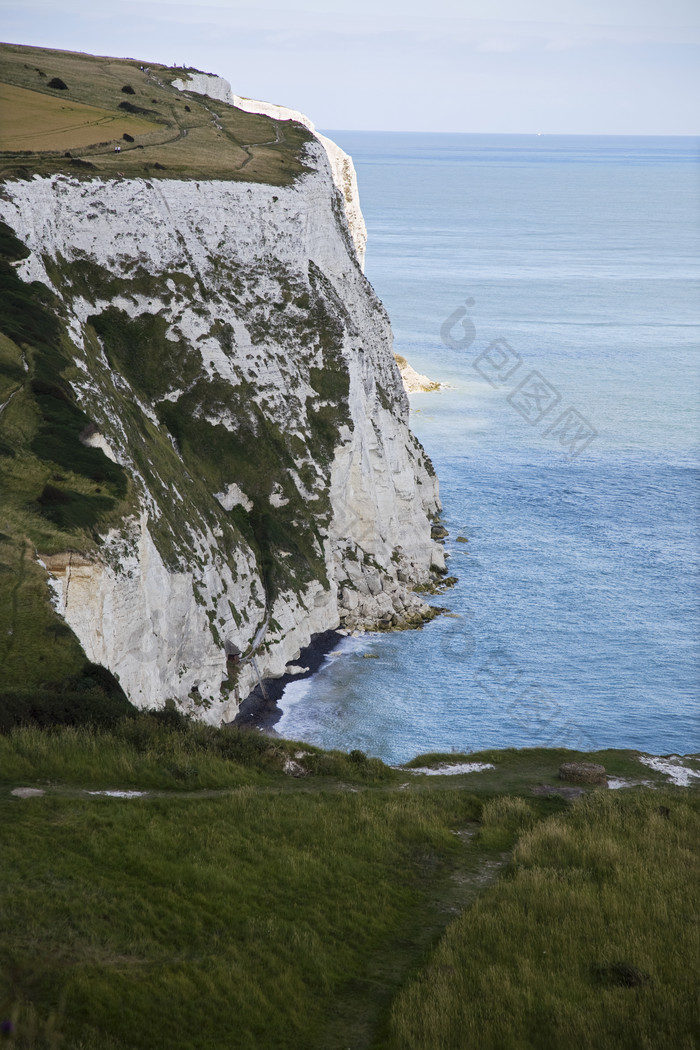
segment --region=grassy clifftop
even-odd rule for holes
[[[0,738],[0,918],[4,935],[0,969],[0,1022],[6,1021],[13,1050],[192,1050],[348,1050],[516,1050],[557,1050],[570,1044],[588,1050],[693,1049],[697,1032],[693,1013],[699,908],[700,792],[661,785],[664,778],[639,764],[632,752],[606,752],[588,756],[542,750],[459,756],[493,764],[480,773],[422,777],[355,752],[345,755],[252,734],[183,723],[167,713],[127,719],[110,731],[21,729]],[[572,805],[555,793],[560,761],[587,757],[620,776],[654,782],[657,790],[592,788]],[[11,789],[20,784],[45,790],[43,797],[13,798]],[[109,797],[107,790],[141,790],[139,797]]]
[[[160,178],[221,179],[287,185],[305,170],[302,157],[303,148],[312,136],[303,126],[244,112],[224,103],[176,90],[171,82],[193,71],[128,59],[119,59],[0,43],[0,104],[4,112],[0,130],[0,178],[58,174]]]

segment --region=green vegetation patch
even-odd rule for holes
[[[98,449],[86,447],[80,437],[92,422],[79,405],[65,374],[72,366],[73,348],[58,317],[56,299],[41,283],[25,284],[17,275],[11,263],[26,256],[27,251],[8,226],[0,222],[0,389],[4,406],[0,414],[0,491],[4,530],[0,540],[0,697],[12,694],[12,705],[21,704],[17,697],[33,690],[61,692],[71,676],[80,675],[87,662],[78,641],[51,607],[45,571],[37,564],[36,553],[95,547],[98,529],[118,521],[126,505],[128,482],[125,473]],[[100,687],[93,699],[108,699]]]
[[[312,136],[304,126],[244,112],[222,102],[177,90],[171,83],[176,79],[187,80],[188,70],[152,63],[6,44],[0,45],[0,84],[5,112],[5,136],[0,135],[0,177],[30,178],[33,174],[101,175],[109,177],[237,180],[287,186],[306,171],[305,148]]]
[[[472,776],[412,778],[356,751],[347,755],[249,732],[195,725],[170,706],[160,713],[137,713],[108,728],[21,728],[0,736],[0,918],[4,934],[0,973],[0,1017],[11,1023],[16,1050],[52,1050],[59,1046],[107,1050],[243,1048],[437,1050],[582,1047],[586,1050],[695,1046],[693,969],[698,949],[700,793],[684,789],[591,792],[575,803],[503,790],[497,779],[481,800],[471,792]],[[548,753],[507,753],[500,768],[535,762],[529,778],[537,780]],[[9,793],[18,783],[45,789],[44,797],[20,800]],[[146,792],[136,798],[108,798],[85,789]],[[303,769],[305,775],[284,775],[290,760]]]
[[[48,726],[113,725],[128,715],[134,714],[135,710],[126,697],[118,682],[108,670],[98,665],[84,661],[79,671],[65,676],[59,687],[49,687],[20,690],[1,690],[0,695],[0,733],[6,733],[19,726]],[[44,625],[44,631],[55,639],[72,635],[71,629],[61,622]]]
[[[277,783],[286,760],[302,749],[304,778],[291,784],[337,787],[338,778],[357,786],[397,784],[400,775],[376,759],[364,757],[360,763],[342,752],[330,752],[245,730],[211,727],[182,715],[171,700],[162,710],[146,712],[129,709],[130,717],[110,727],[80,724],[76,717],[72,727],[55,727],[50,733],[42,732],[39,718],[24,728],[0,725],[0,762],[0,784],[20,778],[27,782],[90,788],[126,787],[130,789],[223,790],[249,785]],[[119,700],[119,687],[104,680],[107,672],[90,664],[90,675]]]
[[[184,340],[167,338],[168,324],[162,315],[143,313],[132,320],[123,310],[111,307],[99,315],[88,319],[102,340],[112,369],[127,379],[138,394],[148,403],[162,399],[172,390],[189,386],[202,372],[201,363]]]
[[[159,1041],[171,1048],[270,1047],[330,1047],[326,1026],[349,989],[372,974],[377,954],[400,945],[403,964],[422,950],[426,936],[411,932],[416,923],[434,922],[428,897],[436,876],[451,870],[462,846],[450,829],[475,818],[479,807],[466,795],[436,793],[431,799],[383,789],[396,775],[368,761],[314,753],[336,771],[295,780],[280,773],[282,759],[300,747],[243,733],[199,729],[171,730],[143,715],[111,733],[19,731],[0,739],[2,778],[38,770],[73,774],[109,787],[122,787],[138,771],[142,789],[152,775],[180,783],[177,798],[157,794],[141,799],[107,799],[68,790],[21,802],[0,791],[0,915],[5,936],[0,975],[0,1015],[14,1020],[18,1050],[48,1048],[52,1027],[69,1047],[150,1049]],[[219,797],[192,796],[187,789],[202,782],[186,770],[205,769],[237,788]]]
[[[694,961],[700,952],[700,796],[686,791],[660,792],[594,792],[567,811],[525,832],[516,845],[508,875],[453,924],[427,966],[395,1002],[392,1018],[391,1050],[461,1050],[468,1045],[487,1050],[527,1047],[549,1050],[572,1044],[585,1050],[681,1047],[691,1050],[697,1043],[697,987]],[[513,820],[512,805],[502,813],[504,823]]]
[[[315,579],[326,580],[325,564],[320,547],[319,514],[310,515],[290,477],[290,471],[295,465],[288,438],[254,399],[252,386],[245,382],[234,388],[225,382],[203,381],[196,384],[175,402],[162,401],[158,407],[160,419],[174,438],[181,455],[192,471],[207,478],[212,492],[221,491],[234,479],[253,502],[253,509],[249,514],[239,508],[234,520],[256,554],[269,599],[289,586],[296,590]],[[218,405],[235,424],[235,429],[211,422],[203,416],[204,411],[215,412],[218,394]],[[279,507],[270,506],[270,494],[276,481],[289,503]],[[294,557],[280,560],[279,550],[289,551]]]

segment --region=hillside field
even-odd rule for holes
[[[212,99],[180,91],[171,85],[176,78],[187,79],[188,70],[128,59],[117,59],[0,43],[0,178],[62,173],[76,175],[238,180],[286,186],[304,171],[303,147],[312,137],[302,125],[248,113]],[[50,86],[62,82],[64,88]]]
[[[456,776],[428,776],[388,767],[359,753],[331,753],[254,733],[188,724],[173,712],[125,718],[111,729],[19,727],[0,738],[0,920],[4,938],[0,970],[0,1019],[13,1050],[239,1050],[361,1050],[524,1050],[556,1050],[569,1044],[588,1050],[691,1050],[698,1045],[696,966],[700,928],[700,792],[667,786],[630,751],[583,756],[551,751],[496,752],[448,758],[492,763],[495,768]],[[564,758],[601,760],[616,775],[655,787],[592,788],[572,803],[558,794],[557,768]],[[45,792],[23,799],[10,792],[19,785]]]

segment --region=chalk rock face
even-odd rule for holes
[[[395,359],[398,365],[404,387],[407,393],[430,392],[440,390],[443,384],[417,372],[403,356],[395,354]]]
[[[92,423],[81,440],[123,466],[130,483],[122,519],[82,551],[39,556],[47,569],[55,604],[91,659],[111,669],[134,704],[157,706],[169,698],[213,724],[231,719],[260,674],[279,676],[314,634],[336,627],[401,626],[419,621],[431,612],[411,588],[430,582],[442,562],[431,537],[431,519],[439,509],[437,481],[422,448],[409,431],[407,398],[392,354],[392,336],[385,311],[363,275],[333,180],[325,144],[312,140],[306,148],[307,173],[286,187],[237,182],[42,177],[5,183],[0,214],[30,251],[16,270],[25,281],[41,281],[55,291],[74,357],[68,380]]]
[[[306,127],[324,147],[330,164],[334,184],[341,194],[348,223],[360,264],[364,268],[367,232],[360,206],[356,173],[351,157],[330,139],[317,132],[313,123],[303,114],[287,107],[234,95],[228,81],[218,76],[200,73],[190,73],[187,80],[177,79],[173,81],[173,86],[180,90],[192,92],[230,103],[246,112],[263,114],[277,121],[294,121]]]

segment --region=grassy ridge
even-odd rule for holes
[[[327,753],[288,741],[188,724],[168,713],[127,720],[111,731],[22,729],[0,741],[0,908],[4,952],[0,961],[0,1015],[13,1023],[15,1050],[118,1050],[256,1048],[457,1048],[640,1047],[692,1047],[692,970],[700,910],[697,889],[700,793],[685,789],[625,792],[596,789],[573,806],[556,797],[533,797],[529,789],[546,767],[553,782],[561,754],[493,752],[497,770],[456,777],[415,777],[358,754]],[[101,787],[152,789],[147,797],[127,800],[88,795]],[[42,783],[47,795],[21,802],[8,793],[16,783]],[[284,776],[283,764],[301,751],[308,776]]]
[[[33,173],[161,178],[210,178],[287,185],[304,171],[303,148],[312,136],[303,126],[244,112],[224,103],[179,91],[171,85],[176,78],[187,79],[187,70],[132,60],[103,57],[2,43],[0,47],[0,91],[4,91],[6,119],[0,132],[0,177],[27,177]],[[19,143],[16,132],[30,127],[42,129]],[[65,90],[49,86],[57,80],[65,84]]]

